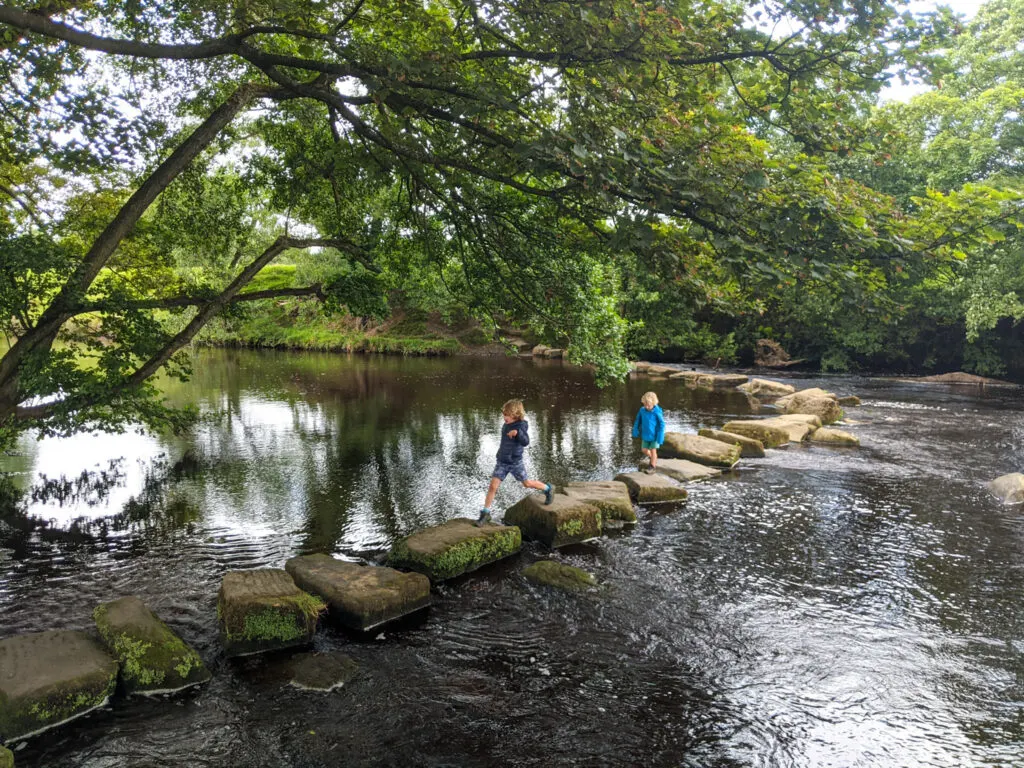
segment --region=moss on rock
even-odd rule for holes
[[[233,571],[225,574],[218,597],[218,612],[222,638],[228,656],[243,655],[305,644],[312,641],[319,616],[327,607],[322,600],[299,589],[286,571],[278,569],[262,569],[250,571]]]
[[[529,494],[505,513],[505,521],[521,528],[524,539],[540,541],[553,548],[594,538],[602,533],[602,512],[595,506],[556,492],[550,505],[544,504],[542,495]]]
[[[0,768],[14,768],[14,755],[10,750],[4,747],[0,746]]]
[[[523,570],[523,575],[532,582],[569,591],[581,591],[596,585],[596,580],[593,575],[584,570],[549,560],[542,560],[534,563]]]
[[[441,525],[419,531],[397,542],[389,553],[388,565],[424,573],[433,582],[450,579],[514,554],[521,548],[522,536],[518,527],[489,524],[477,527],[470,519],[456,518]]]
[[[628,488],[620,481],[588,481],[586,482],[569,482],[563,490],[566,495],[597,507],[602,512],[602,521],[618,520],[630,523],[636,523],[637,519]]]

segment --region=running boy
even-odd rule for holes
[[[641,438],[641,445],[642,451],[650,460],[650,466],[644,470],[647,474],[653,474],[657,466],[657,450],[664,441],[665,433],[665,425],[662,410],[658,404],[658,398],[655,392],[649,390],[641,398],[642,405],[637,414],[632,431],[632,436]]]
[[[504,421],[496,464],[492,474],[484,505],[476,522],[478,526],[491,521],[491,507],[500,484],[510,472],[524,487],[545,491],[545,504],[552,504],[553,487],[543,482],[528,479],[523,460],[523,449],[529,445],[528,425],[523,404],[520,400],[514,399],[507,402],[501,407]]]

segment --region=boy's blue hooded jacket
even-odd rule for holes
[[[523,461],[523,448],[529,445],[528,423],[525,419],[502,425],[501,439],[496,458],[498,463],[515,464]],[[517,431],[516,437],[510,437],[507,432]]]
[[[663,444],[665,435],[665,423],[660,405],[655,405],[651,411],[642,406],[637,415],[633,427],[632,434],[634,438],[639,437],[645,441]]]

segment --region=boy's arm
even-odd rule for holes
[[[666,427],[662,412],[656,413],[657,419],[657,432],[656,441],[659,445],[664,443]]]
[[[528,432],[528,423],[524,421],[519,428],[515,440],[524,447],[529,445],[530,442]]]
[[[638,411],[636,416],[634,422],[632,430],[632,437],[636,438],[640,436],[640,427],[641,413],[642,412]]]

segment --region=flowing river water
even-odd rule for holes
[[[47,526],[0,522],[0,636],[58,628],[89,628],[94,605],[129,593],[139,596],[201,653],[215,677],[201,688],[170,698],[125,700],[31,740],[15,753],[18,767],[105,768],[145,766],[859,766],[1020,766],[1024,760],[1024,509],[1001,506],[984,492],[983,481],[1023,468],[1024,408],[1019,389],[980,390],[851,377],[793,381],[862,396],[864,407],[847,410],[861,449],[792,444],[721,479],[694,485],[684,506],[642,509],[638,525],[552,556],[595,573],[602,587],[580,596],[532,586],[519,574],[523,565],[550,554],[529,543],[517,557],[435,589],[435,604],[423,622],[360,639],[323,627],[314,647],[345,652],[360,665],[354,680],[330,693],[303,692],[282,681],[278,655],[225,660],[216,635],[216,592],[226,570],[281,566],[294,554],[325,552],[358,562],[377,562],[396,537],[456,516],[476,516],[492,466],[504,399],[523,397],[531,424],[530,473],[553,482],[610,478],[639,459],[629,428],[644,390],[658,391],[670,430],[691,431],[752,413],[746,396],[686,389],[680,383],[639,378],[599,391],[586,371],[554,361],[481,358],[405,359],[214,350],[198,352],[193,382],[166,386],[175,401],[197,403],[208,418],[184,439],[130,433],[21,442],[17,455],[0,457],[0,466],[31,492],[28,513]],[[497,496],[500,511],[524,493],[510,478]]]

